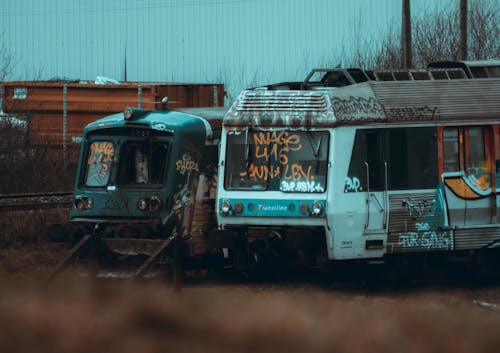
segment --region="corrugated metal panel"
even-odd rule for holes
[[[419,109],[427,107],[432,110],[437,109],[435,112],[437,120],[444,120],[466,118],[500,118],[500,79],[479,79],[469,80],[464,80],[405,81],[386,82],[372,81],[368,83],[379,101],[384,107],[385,113],[389,119],[398,119],[399,115],[411,119],[411,108]]]
[[[287,90],[281,91],[256,90],[254,91],[243,91],[227,113],[224,119],[224,125],[229,126],[258,126],[262,128],[290,126],[296,128],[308,126],[326,126],[331,125],[334,120],[333,111],[328,95],[322,92],[306,91],[291,91]]]
[[[441,230],[437,228],[442,224],[442,216],[439,205],[439,199],[436,191],[428,191],[430,192],[389,194],[390,211],[389,216],[389,232],[387,242],[387,252],[391,253],[408,252],[453,250],[453,238],[451,230]]]
[[[459,229],[455,229],[455,246],[456,250],[477,249],[490,246],[493,246],[495,242],[500,242],[500,227],[490,227],[486,228],[481,228]]]

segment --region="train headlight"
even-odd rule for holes
[[[161,200],[157,197],[151,197],[149,201],[149,210],[152,212],[157,212],[160,210],[161,204]]]
[[[303,203],[301,204],[300,205],[300,212],[303,214],[307,214],[309,211],[309,205],[308,207],[307,203]]]
[[[137,208],[142,211],[146,211],[148,207],[148,203],[147,200],[143,199],[140,199],[137,204]]]
[[[82,211],[90,209],[93,207],[93,201],[92,199],[88,197],[83,197],[79,196],[74,198],[74,205],[78,211]]]
[[[322,214],[323,210],[323,206],[320,202],[316,201],[314,202],[313,203],[311,213],[314,216],[319,216]]]
[[[133,110],[129,108],[126,108],[124,111],[124,119],[127,120],[127,121],[132,119],[133,115]]]
[[[85,204],[81,198],[77,198],[76,200],[75,198],[74,204],[75,202],[75,207],[76,207],[78,211],[83,211],[85,208]]]
[[[221,214],[225,216],[229,214],[232,208],[231,204],[229,200],[223,200],[221,204]]]

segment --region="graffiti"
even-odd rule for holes
[[[172,133],[173,135],[174,131],[172,129],[168,129],[166,124],[159,122],[154,122],[155,123],[152,123],[151,127],[153,130],[164,131],[162,132]]]
[[[411,217],[428,215],[432,216],[434,212],[436,201],[435,199],[429,200],[416,200],[411,197],[402,201],[402,206],[405,207]]]
[[[108,174],[109,176],[110,165],[113,160],[115,153],[115,151],[113,143],[108,141],[95,141],[90,146],[89,156],[87,162],[89,166],[88,174],[88,178],[107,179]]]
[[[337,121],[354,122],[362,120],[383,120],[400,121],[423,120],[436,120],[439,115],[438,108],[426,106],[418,107],[386,108],[377,100],[373,97],[367,98],[350,96],[346,99],[342,99],[338,97],[332,98],[332,103]]]
[[[189,154],[184,154],[182,158],[182,159],[176,161],[176,169],[181,175],[185,175],[186,173],[190,174],[194,171],[199,172],[199,166],[197,162],[195,162]]]
[[[246,177],[266,181],[272,179],[281,179],[286,182],[281,186],[288,191],[310,190],[318,190],[323,189],[318,183],[312,182],[315,178],[313,171],[312,161],[305,161],[303,160],[291,163],[292,153],[297,153],[303,150],[303,146],[300,134],[294,134],[289,131],[263,131],[252,133],[254,151],[251,152],[254,162],[250,163],[243,172],[242,170],[239,174],[242,179]],[[312,152],[319,153],[320,140],[317,149]],[[312,147],[313,142],[309,141]]]
[[[93,142],[90,147],[90,153],[89,155],[88,164],[92,164],[97,162],[106,161],[111,161],[114,155],[114,147],[112,142],[104,141],[98,142]]]
[[[351,178],[350,177],[346,177],[345,179],[345,183],[344,192],[358,192],[363,191],[363,188],[361,187],[361,183],[359,179],[360,178],[355,177]]]
[[[306,169],[301,165],[295,163],[291,165],[280,166],[256,165],[252,163],[248,168],[248,170],[240,173],[240,176],[243,177],[248,176],[248,177],[266,181],[270,179],[276,179],[281,178],[287,180],[298,181],[302,179],[306,181],[314,180],[315,176],[312,173],[312,166],[309,165]]]
[[[353,122],[361,120],[370,119],[370,120],[377,119],[375,120],[385,119],[384,108],[374,97],[367,98],[350,96],[349,98],[343,99],[336,97],[332,98],[332,103],[335,113],[337,119],[343,121],[351,121]]]
[[[292,182],[282,181],[281,184],[280,190],[284,192],[325,192],[324,187],[320,184],[313,181]]]
[[[399,245],[404,248],[423,248],[428,250],[430,249],[449,250],[453,250],[453,239],[451,230],[450,232],[445,231],[437,232],[433,230],[428,230],[424,232],[415,232],[403,233],[399,235]],[[423,227],[430,228],[428,225]]]
[[[391,108],[385,109],[385,113],[390,120],[400,121],[413,120],[433,120],[437,119],[438,115],[438,107],[431,107],[425,106],[423,107],[415,107],[395,108]]]
[[[288,158],[287,153],[291,151],[299,151],[303,148],[300,142],[300,137],[295,134],[290,136],[288,131],[275,132],[265,132],[253,133],[253,137],[255,145],[255,156],[257,159],[262,158],[267,162],[272,159],[279,162],[283,165],[288,164]]]

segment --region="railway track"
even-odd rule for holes
[[[51,193],[43,193],[21,194],[6,194],[0,195],[0,212],[4,211],[31,210],[36,209],[44,209],[62,207],[71,207],[73,192],[53,192]]]

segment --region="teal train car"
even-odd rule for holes
[[[200,194],[196,201],[196,193],[204,190],[203,186],[215,179],[209,172],[216,169],[218,140],[220,136],[220,122],[224,113],[223,108],[201,108],[182,111],[165,111],[128,108],[123,112],[106,117],[90,124],[84,129],[70,218],[71,223],[81,230],[80,234],[92,234],[97,238],[104,240],[111,250],[123,250],[127,247],[129,252],[150,254],[155,251],[154,239],[161,241],[168,238],[174,233],[188,239],[193,234],[201,234],[200,227],[208,225],[211,207],[203,200],[211,194]],[[206,246],[198,239],[191,239],[189,251],[201,253]],[[193,216],[201,217],[202,221],[193,221]],[[199,212],[194,212],[196,204]]]

